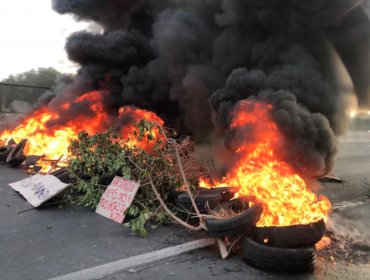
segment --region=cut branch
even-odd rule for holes
[[[180,171],[183,182],[190,199],[194,209],[196,213],[200,220],[200,226],[201,226],[205,229],[204,221],[198,207],[197,206],[195,202],[195,200],[190,188],[189,184],[186,178],[184,170],[182,165],[180,156],[178,150],[176,141],[173,140],[168,138],[164,130],[163,126],[157,123],[157,124],[166,140],[169,143],[174,147],[175,151],[176,158]]]
[[[183,221],[174,214],[167,206],[161,197],[161,196],[157,189],[156,188],[150,175],[148,174],[149,179],[151,187],[157,199],[160,203],[163,208],[169,215],[172,219],[181,225],[185,227],[190,230],[197,231],[204,229],[202,225],[200,224],[199,226],[195,227],[190,225]]]

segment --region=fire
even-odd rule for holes
[[[202,188],[215,188],[230,187],[225,183],[221,182],[217,182],[216,185],[209,179],[204,177],[200,177],[202,178],[199,178],[198,186]]]
[[[317,251],[319,251],[324,249],[331,245],[331,241],[330,237],[326,236],[324,236],[315,246]]]
[[[238,194],[242,197],[246,197],[254,203],[261,203],[264,210],[257,226],[285,226],[301,224],[308,224],[322,219],[326,221],[331,207],[329,200],[325,197],[318,198],[312,191],[308,189],[304,180],[285,162],[280,160],[277,155],[277,151],[281,145],[283,138],[277,126],[272,120],[270,114],[272,106],[261,102],[244,100],[240,102],[233,116],[231,128],[239,132],[240,141],[237,145],[235,153],[235,161],[229,171],[219,184],[238,188]],[[202,180],[202,185],[208,185],[207,180]]]
[[[70,141],[76,139],[79,132],[85,131],[91,135],[105,131],[110,126],[115,125],[115,120],[108,115],[103,106],[103,93],[96,91],[92,91],[74,99],[70,102],[61,105],[62,113],[53,110],[48,107],[44,107],[36,111],[29,117],[24,119],[22,123],[12,130],[6,130],[0,133],[0,138],[4,144],[12,138],[17,143],[24,139],[28,139],[24,152],[26,156],[33,155],[43,156],[36,164],[42,167],[41,172],[45,173],[51,171],[52,161],[58,161],[60,166],[66,165],[66,161],[70,155],[68,149]],[[134,122],[144,119],[156,122],[163,125],[163,121],[154,113],[130,107],[127,107],[120,110],[119,117],[123,118],[127,115],[132,115],[128,117],[131,121],[122,128],[122,137],[127,138],[132,131]],[[132,145],[142,145],[142,149],[150,149],[150,143],[142,141],[143,143],[132,142]],[[155,138],[159,133],[158,128],[153,135]]]
[[[107,117],[107,115],[104,111],[102,103],[102,97],[99,92],[96,91],[85,94],[77,98],[70,103],[63,104],[65,116],[61,116],[56,112],[51,110],[47,107],[43,107],[35,112],[14,129],[5,131],[0,135],[0,139],[14,139],[15,142],[19,142],[24,139],[29,139],[24,150],[25,155],[36,155],[44,157],[38,163],[42,168],[42,172],[47,172],[50,168],[50,161],[59,161],[59,165],[64,165],[63,162],[69,155],[68,150],[69,142],[77,137],[78,132],[84,130],[90,133],[96,133],[102,125]],[[88,108],[92,116],[85,116],[79,115],[77,119],[70,118],[61,124],[57,123],[62,117],[66,118],[72,112],[68,111],[74,106],[83,106]]]
[[[9,131],[9,130],[3,132],[0,136],[1,139],[8,139],[13,138],[17,143],[24,139],[29,139],[24,150],[25,155],[36,155],[43,156],[39,163],[42,167],[42,172],[47,172],[49,169],[50,161],[56,160],[63,161],[67,155],[69,142],[76,137],[75,131],[70,127],[66,127],[62,129],[48,129],[46,124],[50,121],[57,120],[59,115],[46,109],[47,108],[42,108],[34,113],[31,117],[28,118],[13,130]]]
[[[136,146],[140,146],[144,151],[150,152],[155,144],[155,141],[148,141],[148,138],[146,137],[140,141],[133,137],[134,133],[138,133],[137,128],[132,125],[141,120],[149,120],[154,123],[163,126],[165,122],[153,112],[145,110],[139,109],[130,106],[127,106],[120,108],[119,113],[120,118],[128,117],[130,122],[121,129],[121,135],[129,140],[127,144],[132,147]],[[146,136],[151,135],[152,139],[161,140],[164,144],[164,138],[161,132],[157,126],[154,126],[149,133],[147,132]]]

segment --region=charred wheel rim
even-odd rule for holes
[[[14,148],[11,146],[4,146],[0,147],[0,162],[4,162],[8,159],[7,158],[11,152],[12,152]]]
[[[238,215],[231,217],[232,218],[220,219],[210,218],[206,220],[206,224],[209,234],[213,237],[238,236],[244,234],[249,231],[253,227],[254,227],[260,218],[262,213],[263,209],[260,205],[255,205]]]
[[[243,240],[242,252],[245,262],[255,267],[263,270],[285,272],[305,272],[313,270],[317,254],[314,247],[300,248],[292,249],[271,247],[260,244],[254,241],[249,237],[245,236]]]
[[[284,248],[294,248],[309,247],[313,246],[322,239],[326,232],[326,227],[324,221],[320,220],[321,221],[316,222],[306,225],[299,225],[280,227],[256,227],[253,231],[253,239],[258,243],[273,247]]]
[[[18,167],[19,166],[26,160],[26,156],[23,153],[23,151],[27,142],[26,138],[25,140],[23,140],[18,144],[15,146],[14,150],[11,151],[7,158],[7,163],[14,167]]]

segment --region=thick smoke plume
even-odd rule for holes
[[[284,1],[264,0],[164,0],[53,0],[53,9],[62,14],[71,14],[78,20],[89,20],[97,22],[105,30],[100,34],[91,34],[85,31],[72,34],[67,41],[66,48],[69,58],[82,65],[76,77],[60,86],[55,92],[55,98],[45,99],[54,110],[61,110],[59,104],[64,100],[80,95],[90,90],[104,91],[105,106],[112,116],[117,115],[118,108],[126,104],[154,111],[170,125],[183,134],[190,134],[199,142],[209,143],[216,137],[220,138],[233,133],[229,130],[230,114],[238,101],[250,98],[264,101],[273,105],[272,117],[286,137],[286,147],[282,157],[303,174],[312,176],[327,172],[332,168],[336,151],[336,135],[345,130],[347,101],[353,94],[357,95],[360,106],[369,106],[370,70],[370,23],[367,14],[367,0],[288,0]],[[229,146],[230,137],[226,137],[225,147]],[[79,108],[79,113],[83,113],[83,108]]]

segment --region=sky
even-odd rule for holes
[[[0,80],[8,77],[9,75],[23,72],[40,67],[53,67],[57,70],[64,73],[73,73],[76,69],[76,65],[69,61],[65,52],[64,47],[66,38],[73,32],[88,28],[88,23],[84,22],[76,22],[70,15],[60,15],[53,11],[51,7],[51,0],[13,0],[9,1],[1,0],[0,5]]]

